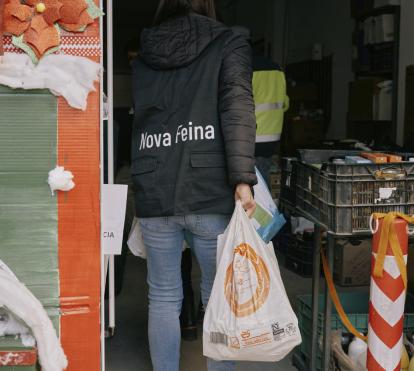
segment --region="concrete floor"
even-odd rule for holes
[[[106,340],[106,370],[111,371],[152,371],[147,338],[147,307],[146,264],[144,260],[129,255],[126,266],[124,286],[122,292],[116,299],[116,332],[114,338]],[[182,342],[181,371],[206,371],[205,360],[202,355],[202,346],[201,335],[196,342]],[[311,280],[303,278],[281,267],[281,271],[285,286],[292,304],[296,295],[311,292]],[[240,362],[237,366],[237,371],[290,371],[296,370],[291,364],[291,357],[289,356],[280,362],[276,363],[248,362]],[[198,267],[194,264],[193,274],[194,278],[194,288],[197,287],[199,275]],[[199,334],[203,333],[200,327]]]

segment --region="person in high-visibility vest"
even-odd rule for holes
[[[257,127],[256,134],[256,149],[255,154],[257,167],[268,184],[270,183],[270,169],[272,164],[271,159],[279,150],[279,145],[283,127],[284,114],[289,107],[289,99],[286,93],[286,83],[285,76],[279,65],[274,63],[264,56],[255,55],[253,58],[253,67],[254,71],[253,78],[253,93],[255,104],[255,110]]]

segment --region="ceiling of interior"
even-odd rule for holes
[[[125,46],[133,39],[138,39],[140,33],[143,28],[151,26],[159,0],[138,0],[134,1],[124,0],[114,1],[114,12],[113,16],[114,22],[114,58],[115,68],[119,70],[123,70],[128,68],[125,52]],[[239,0],[216,0],[216,4],[218,12],[225,23],[232,23],[232,16],[234,13],[236,5]]]

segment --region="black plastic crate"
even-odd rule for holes
[[[287,256],[297,260],[300,260],[304,262],[312,264],[313,254],[313,241],[306,241],[299,235],[292,235],[291,239],[292,239],[287,250]]]
[[[297,161],[304,162],[310,164],[322,164],[329,163],[332,159],[339,158],[344,158],[347,156],[359,156],[363,151],[359,150],[339,149],[298,149],[298,154]],[[403,158],[403,160],[407,161],[411,158],[414,158],[414,153],[408,152],[400,152],[396,153],[391,151],[381,151],[383,153],[397,154]],[[378,153],[379,151],[373,151],[370,153]]]
[[[296,205],[304,214],[317,221],[331,231],[337,234],[348,235],[356,233],[368,233],[370,229],[369,222],[372,214],[377,212],[384,213],[396,211],[411,215],[414,214],[414,163],[410,162],[387,164],[337,164],[325,162],[334,157],[341,157],[343,151],[319,151],[309,150],[302,153],[305,161],[297,162]],[[346,151],[347,156],[350,151]]]
[[[312,277],[313,273],[313,263],[308,261],[304,261],[300,259],[294,258],[290,256],[286,256],[285,265],[286,268],[302,276],[307,278]]]
[[[282,167],[281,182],[280,201],[282,204],[287,203],[290,205],[294,205],[296,201],[296,179],[297,159],[292,157],[282,158]]]
[[[285,224],[279,232],[273,239],[272,241],[275,248],[275,249],[284,254],[286,254],[286,253],[290,247],[292,238],[290,217],[286,217],[286,222]]]

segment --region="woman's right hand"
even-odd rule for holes
[[[251,189],[250,185],[246,184],[238,184],[236,188],[235,195],[235,197],[236,201],[240,200],[244,209],[249,217],[252,217],[256,208],[256,202],[254,199]]]

